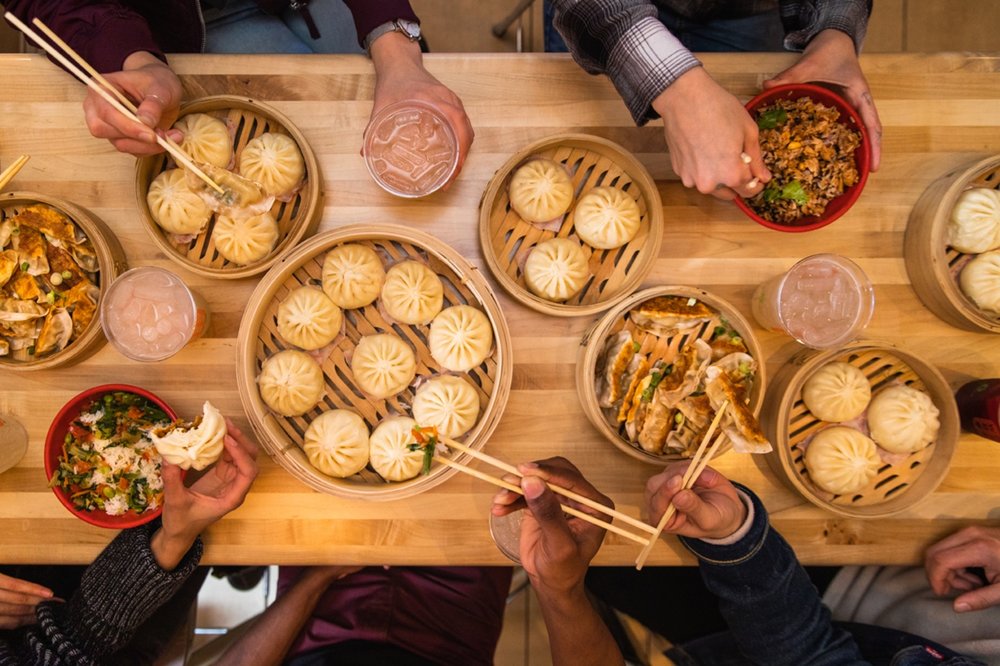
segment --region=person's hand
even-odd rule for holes
[[[181,131],[169,129],[176,120],[182,96],[182,89],[179,79],[167,65],[151,54],[143,51],[134,53],[124,60],[123,71],[105,74],[105,78],[136,103],[140,124],[128,119],[89,88],[83,104],[87,126],[93,136],[108,140],[118,151],[138,156],[158,153],[164,150],[156,143],[155,132],[165,134],[175,141],[183,139]]]
[[[796,64],[763,83],[764,89],[791,83],[820,82],[833,85],[858,112],[866,128],[871,147],[871,171],[877,171],[880,165],[881,153],[882,125],[866,79],[860,67],[853,40],[845,33],[832,28],[821,32],[813,38]]]
[[[925,567],[929,582],[935,594],[945,595],[953,591],[962,592],[954,601],[953,607],[956,612],[980,610],[1000,604],[1000,528],[973,526],[961,530],[943,539],[929,548],[925,556]],[[966,569],[977,567],[983,569],[988,583],[984,585],[981,579]]]
[[[500,516],[527,508],[522,522],[519,554],[522,565],[537,590],[563,594],[581,590],[588,565],[599,549],[607,531],[577,518],[564,515],[559,501],[603,520],[609,520],[604,514],[565,498],[560,498],[545,485],[546,480],[612,508],[614,504],[609,498],[596,490],[568,460],[558,457],[518,466],[522,479],[510,474],[504,479],[515,484],[520,483],[524,496],[505,490],[500,491],[493,499],[492,514]]]
[[[225,448],[222,457],[189,487],[184,486],[181,468],[163,461],[162,466],[164,492],[162,526],[154,536],[152,543],[154,554],[162,567],[168,571],[176,566],[201,532],[228,513],[239,507],[245,498],[257,473],[256,458],[258,446],[243,434],[232,421],[226,418],[227,434],[224,441]]]
[[[474,139],[474,131],[460,98],[424,68],[419,46],[397,31],[380,36],[371,44],[371,53],[376,72],[376,84],[371,118],[388,105],[403,101],[417,100],[429,103],[437,109],[448,119],[455,130],[459,149],[459,160],[455,173],[445,187],[457,178]]]
[[[695,67],[681,76],[653,101],[652,107],[662,116],[672,167],[686,187],[695,187],[699,192],[727,200],[740,196],[751,197],[759,193],[772,176],[763,161],[759,145],[759,133],[757,125],[741,103],[712,79],[702,67]],[[748,164],[743,158],[744,153],[751,159]]]
[[[677,511],[667,523],[663,531],[693,538],[725,538],[736,532],[747,519],[747,507],[730,481],[721,474],[710,467],[706,467],[691,489],[681,490],[682,478],[689,464],[681,462],[670,465],[662,472],[649,479],[644,492],[650,523],[657,524],[672,501]]]
[[[53,592],[46,587],[24,580],[0,574],[0,630],[10,630],[36,623],[35,608],[40,602],[54,598]]]

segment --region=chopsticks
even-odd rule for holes
[[[88,76],[79,67],[64,56],[54,47],[9,11],[3,16],[42,49],[128,119],[141,124],[141,120],[137,117],[135,105],[130,101],[91,66],[84,59],[37,18],[32,22],[37,26],[69,55],[74,60],[92,75]],[[175,142],[154,132],[155,141],[162,147],[180,164],[192,172],[220,194],[224,194],[225,190],[200,169]]]
[[[0,174],[0,192],[13,179],[30,159],[29,155],[23,153]]]
[[[727,435],[721,433],[709,447],[708,445],[728,406],[728,400],[723,400],[692,459],[682,479],[681,490],[690,489],[713,457]],[[670,503],[664,513],[655,529],[654,536],[641,552],[636,561],[636,569],[641,571],[652,549],[666,525],[676,512],[675,504]]]

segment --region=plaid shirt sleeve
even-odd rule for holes
[[[587,71],[593,74],[606,73],[623,99],[635,122],[641,125],[658,116],[651,106],[654,99],[683,74],[701,64],[667,29],[657,18],[657,9],[647,0],[554,0],[554,25],[566,42],[575,60]]]
[[[795,51],[802,51],[818,33],[827,29],[837,29],[849,35],[854,41],[856,50],[860,53],[872,7],[872,0],[781,0],[780,5],[780,14],[786,34],[784,44],[787,49]]]

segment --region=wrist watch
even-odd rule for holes
[[[412,42],[417,42],[421,36],[421,29],[419,23],[406,19],[395,19],[375,27],[366,37],[363,44],[364,48],[370,55],[371,51],[371,46],[375,40],[384,35],[393,32],[400,32]]]

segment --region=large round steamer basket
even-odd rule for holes
[[[757,373],[751,390],[749,408],[756,415],[760,412],[767,384],[765,360],[762,349],[748,320],[730,303],[704,290],[687,286],[672,285],[648,288],[634,294],[618,304],[597,321],[583,337],[577,354],[576,375],[577,392],[584,412],[595,428],[609,441],[625,453],[638,460],[660,466],[687,459],[676,454],[656,455],[643,450],[620,434],[618,426],[599,405],[597,394],[597,366],[607,338],[627,328],[641,345],[643,352],[651,352],[650,357],[673,356],[687,343],[697,338],[708,340],[723,316],[742,337],[749,353],[757,362]],[[650,299],[668,294],[697,299],[715,310],[719,315],[691,332],[682,332],[668,338],[660,338],[654,334],[641,332],[626,317],[629,310]],[[718,449],[716,457],[728,451],[732,446],[727,440]]]
[[[855,518],[876,518],[895,514],[909,509],[934,491],[946,475],[959,438],[960,428],[957,407],[948,383],[935,367],[916,356],[885,342],[857,341],[839,350],[820,351],[805,349],[793,356],[776,374],[771,382],[761,422],[774,447],[766,459],[773,472],[791,488],[815,505],[837,514]],[[874,395],[888,385],[901,383],[927,392],[939,410],[940,428],[936,442],[921,450],[907,455],[902,462],[882,465],[873,481],[855,494],[834,496],[812,483],[805,467],[803,445],[817,432],[832,424],[819,420],[808,411],[801,398],[802,388],[807,379],[823,366],[834,361],[846,362],[862,370],[868,379]]]
[[[74,222],[86,235],[93,245],[97,256],[99,269],[98,278],[99,298],[103,299],[110,285],[127,267],[125,253],[116,236],[102,220],[85,208],[66,201],[35,192],[11,192],[0,194],[0,221],[16,215],[21,209],[34,204],[42,204],[57,210]],[[71,365],[81,361],[98,351],[106,342],[99,318],[100,301],[94,317],[83,333],[62,351],[33,360],[20,361],[8,356],[0,356],[0,368],[15,371],[28,371],[49,369]]]
[[[910,282],[924,305],[942,320],[956,327],[977,332],[1000,333],[1000,316],[985,312],[963,293],[958,283],[959,272],[974,255],[967,255],[947,246],[947,230],[952,210],[963,191],[973,187],[1000,189],[1000,156],[993,156],[951,171],[932,183],[923,193],[911,212],[904,237],[904,257]]]
[[[637,289],[652,268],[658,254],[663,232],[663,208],[655,182],[643,165],[623,147],[600,137],[581,134],[563,134],[549,137],[531,144],[512,156],[498,169],[485,190],[480,205],[480,243],[487,266],[499,284],[518,301],[544,314],[571,317],[594,314],[605,310]],[[574,199],[557,232],[544,229],[523,220],[510,206],[508,190],[511,174],[523,163],[537,157],[548,158],[565,165],[572,175]],[[573,226],[574,209],[581,195],[597,186],[614,186],[635,197],[641,213],[641,225],[636,237],[622,247],[609,250],[592,249],[578,237]],[[554,237],[568,237],[580,243],[588,254],[591,277],[578,294],[561,304],[541,298],[529,291],[524,280],[523,265],[528,253],[539,243]]]
[[[407,413],[414,394],[412,386],[385,401],[370,398],[354,385],[347,359],[361,336],[382,332],[394,333],[407,341],[416,353],[418,378],[442,371],[431,355],[426,342],[430,325],[412,326],[386,323],[376,303],[361,309],[344,310],[345,334],[335,341],[335,348],[322,363],[326,392],[318,405],[301,417],[285,417],[272,412],[261,399],[256,381],[264,359],[283,349],[294,349],[277,334],[276,313],[278,304],[291,290],[303,285],[320,285],[324,258],[328,250],[345,243],[359,243],[370,247],[382,256],[386,266],[409,258],[427,264],[443,280],[445,305],[469,304],[482,310],[491,322],[494,335],[494,350],[484,363],[464,374],[480,392],[481,415],[473,429],[462,438],[466,445],[480,450],[498,425],[510,392],[513,370],[510,333],[497,299],[480,272],[452,248],[428,234],[397,225],[354,225],[318,235],[299,246],[268,271],[252,295],[241,322],[237,346],[237,380],[241,401],[253,428],[271,457],[300,481],[317,490],[338,496],[374,500],[405,499],[436,486],[455,473],[455,468],[435,465],[428,475],[397,483],[386,483],[370,467],[350,478],[332,478],[312,467],[301,447],[308,424],[326,410],[341,408],[352,410],[362,416],[371,431],[385,417]],[[460,454],[453,459],[468,462],[469,454]]]
[[[182,106],[179,118],[194,113],[202,113],[218,118],[232,128],[234,152],[237,165],[244,148],[249,141],[267,132],[287,134],[296,142],[305,162],[305,183],[290,202],[276,201],[271,210],[278,224],[279,234],[275,247],[264,259],[246,266],[229,262],[218,253],[211,238],[217,216],[212,217],[207,230],[186,245],[175,244],[153,218],[146,199],[149,187],[156,176],[166,170],[172,159],[166,153],[145,157],[137,161],[135,179],[137,204],[143,224],[154,243],[168,258],[194,273],[206,277],[220,279],[240,279],[264,273],[282,256],[317,228],[323,211],[322,177],[315,154],[302,132],[285,116],[272,107],[251,99],[230,95],[220,95],[198,99]]]

